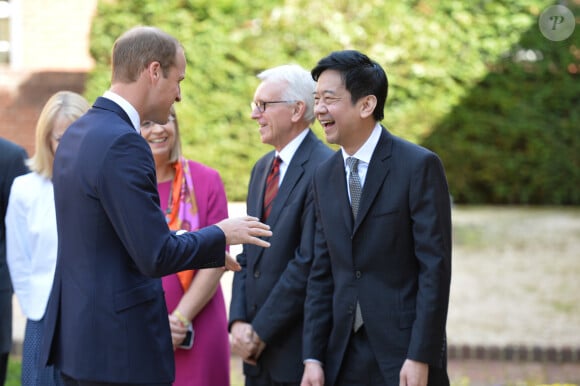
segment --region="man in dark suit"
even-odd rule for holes
[[[11,186],[14,179],[18,176],[27,173],[28,169],[25,164],[27,157],[26,151],[21,147],[0,137],[0,250],[0,385],[4,384],[6,377],[8,359],[12,343],[12,288],[6,258],[6,241],[5,224],[4,220],[7,208]]]
[[[309,279],[305,306],[304,349],[305,368],[302,385],[449,385],[446,369],[446,326],[451,274],[451,240],[450,197],[442,163],[433,152],[390,134],[381,124],[388,87],[386,74],[378,64],[357,51],[340,51],[323,58],[311,72],[317,83],[315,95],[315,113],[324,130],[328,142],[341,145],[341,149],[317,170],[313,183],[316,219],[315,256]]]
[[[299,384],[303,369],[301,358],[303,309],[307,279],[312,261],[313,225],[312,201],[307,199],[313,173],[317,166],[332,155],[332,151],[318,139],[308,126],[314,122],[313,103],[314,82],[309,72],[298,65],[283,65],[266,70],[257,76],[262,81],[255,91],[251,117],[258,122],[262,142],[271,145],[275,149],[259,159],[252,170],[247,199],[247,213],[260,218],[272,228],[274,234],[270,240],[271,247],[265,250],[247,244],[237,258],[243,269],[234,274],[230,312],[230,321],[233,351],[243,358],[246,386],[286,386]],[[272,170],[276,173],[270,176]]]
[[[71,126],[63,136],[55,156],[53,180],[59,244],[55,277],[46,316],[41,359],[59,368],[67,385],[137,384],[170,385],[174,378],[174,359],[167,312],[160,277],[181,270],[225,266],[234,270],[239,268],[233,258],[226,258],[225,249],[227,244],[252,243],[265,247],[268,243],[259,238],[272,235],[267,226],[249,216],[237,219],[228,219],[195,232],[170,232],[160,207],[156,184],[155,166],[150,147],[139,133],[140,121],[148,120],[164,123],[168,120],[171,104],[180,101],[180,82],[185,76],[186,59],[183,48],[175,38],[153,27],[136,27],[122,35],[113,46],[111,89],[97,100],[91,109]]]

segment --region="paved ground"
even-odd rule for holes
[[[453,212],[454,231],[453,276],[448,327],[448,339],[451,345],[493,346],[518,345],[580,348],[580,263],[580,208],[467,208],[458,207]],[[454,385],[484,386],[493,385],[580,384],[580,357],[571,363],[474,360],[450,360],[449,372]],[[24,329],[24,319],[15,300],[14,315],[14,340],[21,343]],[[240,360],[232,357],[232,386],[238,386],[241,372]],[[232,273],[225,273],[222,280],[226,304],[230,302]],[[245,208],[242,204],[231,204],[230,216],[244,215]],[[239,245],[231,249],[234,254],[240,250]]]
[[[580,385],[580,364],[516,363],[493,361],[462,361],[451,360],[448,365],[448,370],[452,386],[496,386],[505,385],[522,386],[557,384]],[[241,359],[234,356],[231,363],[232,375],[231,386],[243,386]]]

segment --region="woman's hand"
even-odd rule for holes
[[[169,316],[168,314],[169,320],[173,348],[174,350],[182,343],[185,338],[187,330],[187,326],[180,321],[176,315],[170,314]]]

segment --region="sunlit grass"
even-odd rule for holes
[[[20,357],[14,356],[10,356],[8,364],[8,370],[6,379],[5,386],[21,386],[21,361]]]

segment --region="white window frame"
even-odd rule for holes
[[[8,52],[8,63],[0,63],[1,66],[8,66],[12,69],[17,69],[21,67],[22,61],[22,49],[21,40],[22,36],[21,29],[22,24],[21,19],[20,4],[20,0],[0,0],[0,17],[8,19],[9,27],[9,41],[0,42],[0,49]]]

